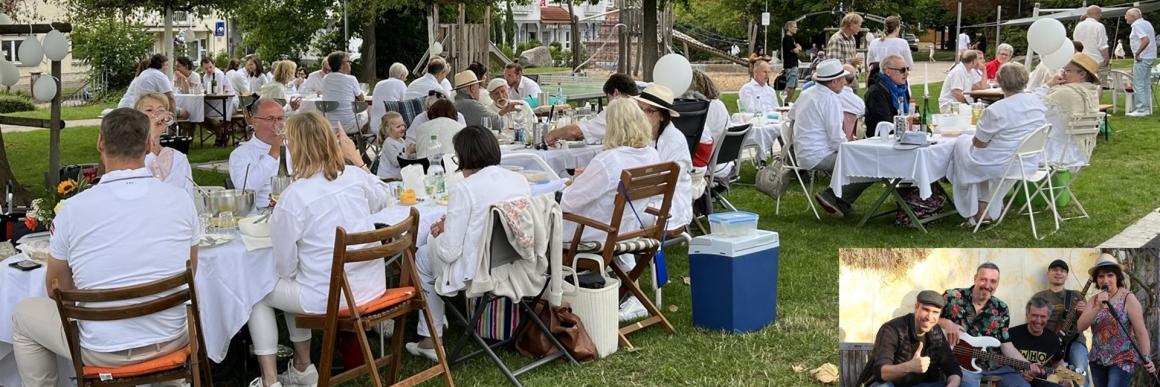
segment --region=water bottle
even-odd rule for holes
[[[445,183],[444,171],[441,165],[437,163],[432,163],[428,170],[425,181],[427,190],[429,195],[433,195],[437,193],[441,193],[445,191],[444,183]]]
[[[433,166],[441,164],[443,154],[443,150],[441,145],[438,140],[437,135],[432,134],[430,137],[430,143],[427,148],[427,156],[429,161],[429,165]]]

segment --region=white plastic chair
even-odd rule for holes
[[[1004,171],[1004,177],[1000,182],[998,186],[992,189],[992,194],[982,214],[987,214],[1002,190],[1001,188],[1009,182],[1013,182],[1022,186],[1023,194],[1027,201],[1024,206],[1027,211],[1034,238],[1040,240],[1035,221],[1035,212],[1031,203],[1032,199],[1041,194],[1047,198],[1048,204],[1052,213],[1056,232],[1060,227],[1060,218],[1055,203],[1054,188],[1050,178],[1050,168],[1041,163],[1039,168],[1031,175],[1027,175],[1022,167],[1025,160],[1038,156],[1043,158],[1051,125],[1045,124],[1023,139],[1017,149],[1015,154],[1008,162]],[[1013,203],[1018,194],[1013,194],[1007,201],[1000,217],[992,227],[997,226],[1010,211]],[[976,222],[974,231],[976,234],[983,222]],[[1011,169],[1017,169],[1017,173]],[[1047,188],[1046,192],[1042,189]]]
[[[1073,172],[1071,178],[1059,189],[1068,193],[1071,201],[1075,204],[1081,215],[1065,218],[1061,216],[1060,221],[1083,218],[1088,218],[1089,215],[1076,195],[1070,188],[1082,169],[1090,165],[1090,158],[1097,143],[1100,125],[1105,118],[1106,113],[1091,113],[1089,114],[1076,114],[1069,120],[1066,132],[1068,136],[1068,150],[1076,146],[1083,155],[1083,160],[1082,164],[1065,165],[1054,162],[1049,164],[1052,174],[1065,170]]]
[[[1132,88],[1132,77],[1130,73],[1120,70],[1111,70],[1109,73],[1109,79],[1111,84],[1112,94],[1112,113],[1117,112],[1117,103],[1118,95],[1123,94],[1125,111],[1130,111],[1133,106],[1133,91],[1127,90]]]
[[[822,220],[813,202],[812,191],[814,181],[816,177],[815,171],[801,168],[798,163],[794,153],[793,144],[794,127],[792,122],[787,120],[782,125],[782,129],[780,135],[783,145],[778,156],[783,160],[782,166],[783,170],[792,170],[797,180],[805,195],[807,204],[810,209],[814,214],[816,219]],[[802,178],[802,171],[805,171],[810,178],[810,184],[808,189]],[[775,209],[775,215],[780,215],[780,206],[781,196],[777,197]]]
[[[528,170],[539,170],[548,173],[551,178],[557,179],[560,177],[559,172],[554,170],[544,159],[535,153],[525,152],[510,152],[502,154],[500,166],[518,166]]]

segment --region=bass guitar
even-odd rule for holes
[[[998,339],[991,337],[974,337],[965,333],[960,333],[960,342],[953,347],[952,352],[964,372],[975,373],[982,372],[983,368],[978,365],[978,361],[989,361],[996,364],[1008,366],[1020,371],[1028,370],[1031,366],[1030,362],[1018,360],[995,353],[988,352],[987,349],[1000,347],[1000,343]],[[1070,369],[1041,366],[1047,376],[1044,380],[1057,384],[1066,381],[1071,381],[1079,385],[1084,385],[1085,377]]]

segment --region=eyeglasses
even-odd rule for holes
[[[286,119],[285,118],[284,116],[282,117],[268,116],[270,117],[254,117],[254,120],[255,119],[276,123],[284,123]]]
[[[646,107],[647,108],[642,108],[643,112],[647,114],[652,114],[660,112],[660,110],[658,109]]]
[[[903,67],[897,68],[887,67],[887,69],[889,69],[897,71],[903,74],[905,74],[909,72],[911,68],[907,67]]]
[[[1071,73],[1076,74],[1080,73],[1080,70],[1074,68],[1066,67],[1066,66],[1061,69],[1061,74],[1064,73]]]

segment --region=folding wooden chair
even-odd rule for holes
[[[188,380],[195,386],[212,386],[210,367],[204,346],[191,264],[187,261],[186,270],[169,277],[147,283],[118,288],[93,290],[64,290],[57,288],[53,293],[61,319],[77,379],[77,386],[130,386],[177,380]],[[107,321],[126,320],[149,315],[185,305],[189,344],[180,350],[129,366],[110,368],[83,365],[79,336],[79,321]],[[124,302],[133,301],[131,305],[96,306],[92,303]]]
[[[390,354],[376,358],[371,350],[367,331],[387,320],[393,320],[395,327],[406,327],[406,317],[413,311],[420,311],[430,326],[434,326],[423,292],[419,287],[414,255],[419,217],[418,211],[412,207],[409,216],[395,225],[361,233],[348,233],[341,227],[337,228],[326,315],[297,315],[296,320],[298,327],[324,330],[321,363],[319,367],[319,386],[336,385],[363,375],[369,375],[375,387],[383,386],[377,369],[389,362],[389,385],[414,385],[443,374],[446,386],[454,385],[440,336],[433,335],[438,361],[435,365],[398,382],[404,335],[400,331],[392,336]],[[346,264],[388,259],[402,254],[402,274],[399,287],[388,289],[381,297],[357,306],[344,269]],[[339,330],[354,333],[367,363],[334,376],[330,374]],[[356,249],[351,247],[374,242],[381,244]]]
[[[648,312],[648,317],[620,328],[620,342],[622,346],[632,347],[626,336],[636,331],[660,323],[670,334],[676,331],[653,302],[648,299],[636,283],[644,269],[652,267],[649,262],[661,247],[660,241],[667,231],[666,226],[679,171],[678,165],[672,161],[658,164],[623,170],[618,188],[611,219],[606,223],[565,212],[564,220],[578,224],[573,237],[565,253],[564,264],[569,266],[577,253],[593,253],[601,255],[605,263],[620,278],[620,299],[632,294],[641,302]],[[620,233],[621,222],[626,206],[632,202],[645,203],[647,198],[657,199],[659,195],[659,207],[634,208],[641,220],[652,214],[656,221],[632,232]],[[637,264],[630,272],[626,272],[612,261],[620,254],[633,254]],[[580,241],[585,227],[590,227],[606,232],[605,241]]]

